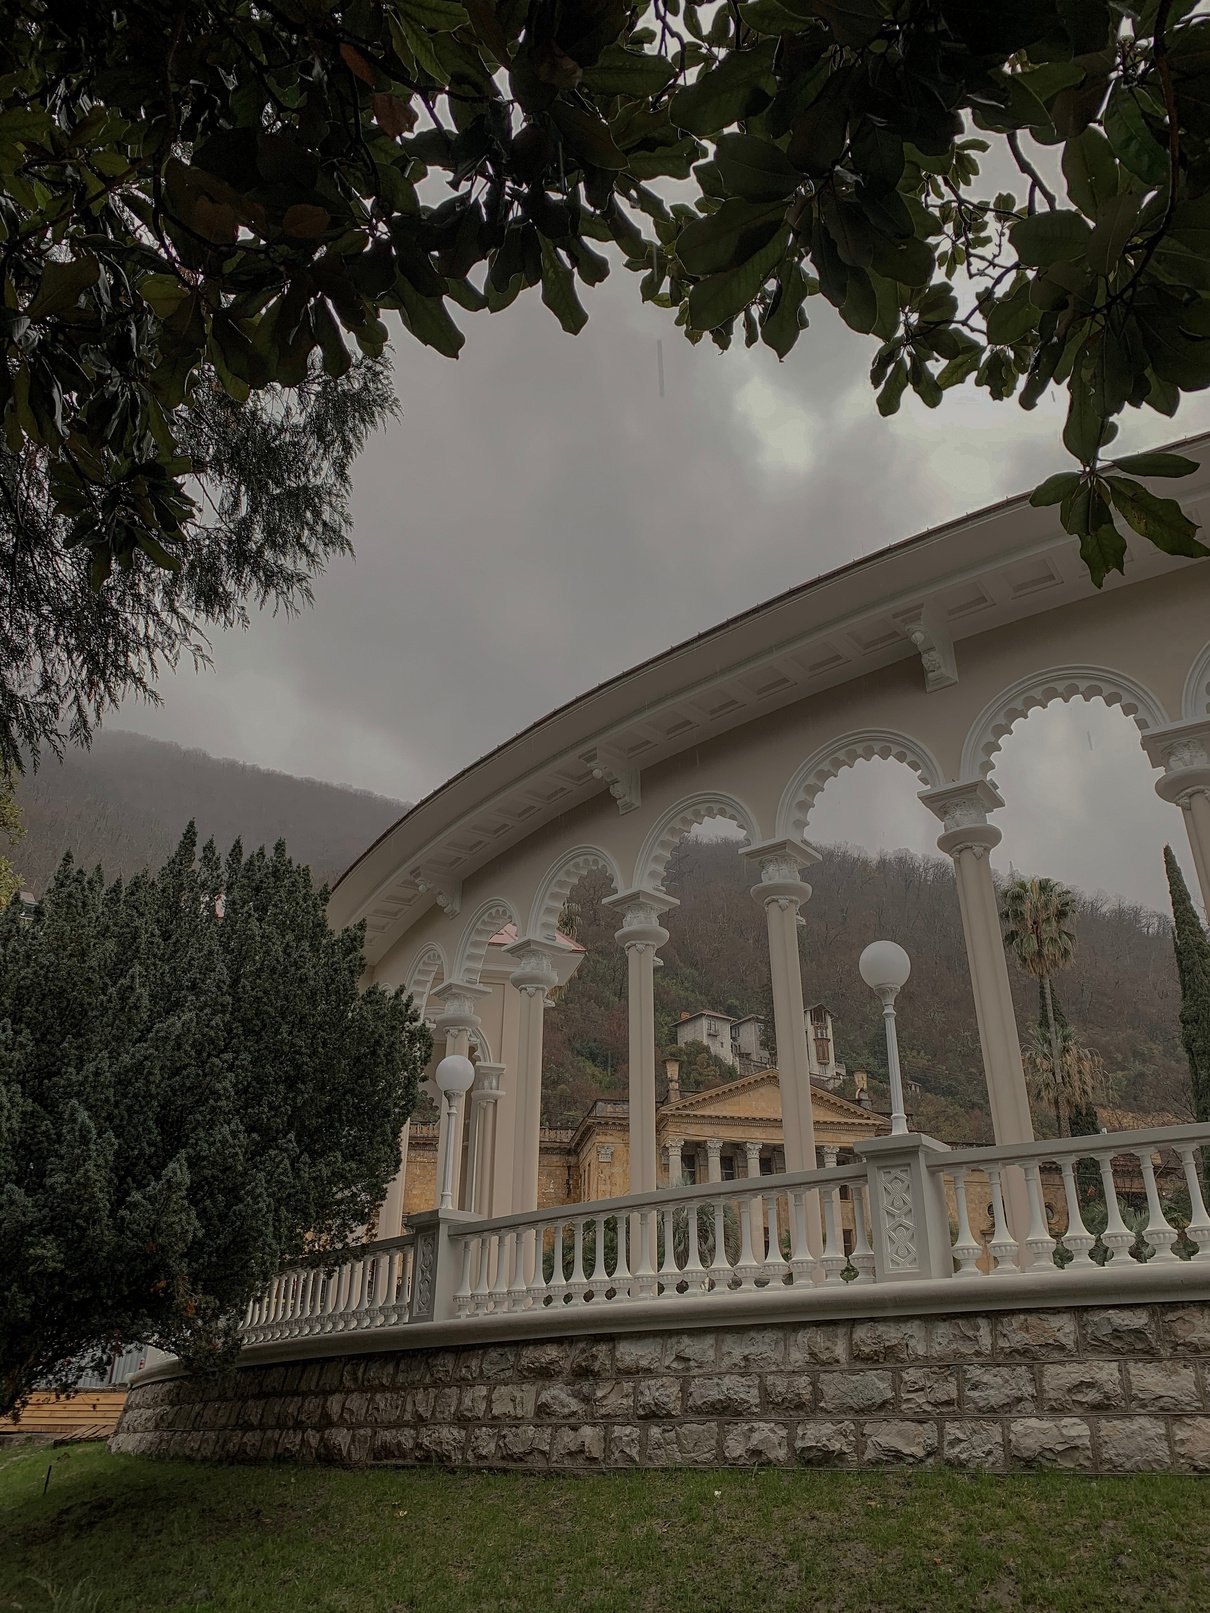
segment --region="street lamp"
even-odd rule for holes
[[[452,1208],[454,1168],[454,1153],[459,1109],[463,1095],[469,1090],[475,1080],[475,1069],[469,1058],[458,1054],[444,1056],[435,1070],[436,1085],[444,1098],[446,1124],[444,1157],[442,1166],[439,1208],[443,1210]]]
[[[864,982],[882,999],[892,1108],[891,1129],[893,1135],[906,1134],[907,1129],[897,1038],[894,1000],[910,974],[911,965],[907,952],[896,943],[889,941],[875,941],[864,949],[859,960],[859,969]]]

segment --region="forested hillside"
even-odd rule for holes
[[[30,831],[13,856],[25,884],[37,893],[49,880],[64,851],[123,876],[163,860],[191,817],[224,848],[238,835],[250,847],[284,838],[292,854],[329,881],[401,814],[404,805],[375,795],[257,768],[118,731],[100,733],[91,752],[74,751],[21,781],[17,793]],[[857,958],[867,941],[886,936],[906,946],[913,974],[898,1003],[904,1074],[921,1088],[910,1100],[916,1125],[948,1140],[990,1140],[980,1054],[950,862],[901,852],[871,857],[851,847],[830,845],[810,876],[813,890],[800,931],[806,1001],[825,1001],[833,1012],[839,1054],[850,1067],[886,1074],[881,1009],[858,975]],[[1057,981],[1057,992],[1079,1036],[1102,1056],[1107,1074],[1105,1101],[1128,1108],[1188,1113],[1187,1068],[1178,1038],[1178,991],[1168,922],[1144,909],[1081,898],[1076,964]],[[670,935],[655,982],[660,1047],[670,1043],[680,1011],[709,1007],[731,1014],[770,1013],[764,914],[750,895],[752,876],[731,841],[690,838],[675,853],[666,882],[680,904],[665,920]],[[625,956],[613,938],[618,919],[600,904],[608,889],[591,875],[577,887],[564,918],[590,952],[546,1022],[544,1104],[548,1123],[573,1124],[596,1097],[626,1092]],[[1010,966],[1021,1028],[1027,1033],[1037,1016],[1036,988]]]
[[[867,941],[884,937],[900,941],[912,958],[912,975],[899,1000],[898,1020],[904,1075],[922,1088],[911,1102],[915,1125],[947,1140],[991,1141],[985,1090],[956,894],[949,860],[900,852],[874,857],[838,844],[809,872],[813,890],[800,931],[806,1001],[825,1001],[833,1012],[838,1052],[850,1067],[886,1077],[881,1007],[859,978],[856,960]],[[1145,909],[1080,898],[1076,962],[1055,987],[1079,1036],[1102,1055],[1106,1071],[1105,1102],[1142,1110],[1163,1109],[1190,1116],[1187,1066],[1177,1036],[1179,999],[1169,924]],[[670,867],[667,884],[681,905],[662,920],[671,934],[655,979],[657,1022],[662,1047],[674,1039],[673,1027],[682,1010],[709,1007],[731,1014],[769,1013],[765,916],[750,895],[752,876],[730,841],[685,840]],[[627,1028],[624,955],[613,939],[617,918],[599,904],[608,891],[599,877],[586,877],[564,916],[590,954],[547,1019],[544,1085],[549,1122],[571,1124],[598,1095],[624,1092]],[[1037,1016],[1036,987],[1010,966],[1020,1025],[1027,1032]]]
[[[405,810],[405,804],[366,792],[251,766],[119,730],[99,732],[90,751],[70,749],[61,764],[49,759],[19,782],[16,794],[29,832],[11,855],[26,888],[41,892],[67,850],[86,867],[101,863],[107,874],[127,876],[146,866],[158,866],[174,847],[190,818],[196,819],[202,840],[211,837],[225,850],[238,836],[249,849],[284,838],[293,857],[310,865],[318,882],[330,882]]]

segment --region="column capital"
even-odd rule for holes
[[[718,1138],[710,1138],[706,1139],[706,1151],[710,1157],[715,1159],[720,1158],[723,1145],[723,1140]]]
[[[668,933],[659,923],[660,915],[679,906],[679,902],[661,890],[639,887],[634,887],[605,900],[602,905],[621,914],[621,927],[614,938],[629,951],[632,947],[647,947],[653,951],[668,941]]]
[[[505,1065],[481,1062],[476,1065],[476,1078],[470,1094],[473,1103],[496,1103],[501,1096]]]
[[[938,848],[952,857],[965,850],[971,850],[979,859],[1001,842],[1002,834],[998,827],[988,822],[988,813],[1004,806],[1003,797],[988,779],[978,778],[919,792],[919,798],[943,823],[944,831],[938,840]]]
[[[1156,793],[1167,802],[1183,806],[1194,794],[1210,794],[1210,718],[1202,718],[1156,729],[1142,735],[1142,746],[1154,766],[1164,768],[1164,773],[1155,783]]]
[[[560,973],[555,961],[557,956],[567,950],[555,943],[528,936],[509,945],[505,951],[515,965],[509,981],[513,986],[527,995],[542,994],[545,998],[551,989],[560,983]]]
[[[787,839],[765,841],[740,852],[741,857],[759,869],[760,879],[751,892],[754,898],[767,907],[774,902],[783,909],[801,906],[811,895],[812,887],[801,878],[802,870],[822,860],[822,854],[811,844]]]
[[[472,983],[454,980],[446,982],[431,993],[431,997],[439,1000],[440,1010],[434,1021],[434,1029],[447,1035],[462,1029],[470,1031],[479,1029],[481,1023],[477,1011],[477,1004],[491,995],[491,988]]]

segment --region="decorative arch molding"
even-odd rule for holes
[[[1182,719],[1187,720],[1203,718],[1210,713],[1210,644],[1208,644],[1194,662],[1185,685],[1182,701]]]
[[[440,975],[441,982],[448,978],[448,971],[444,954],[438,944],[430,943],[423,948],[408,974],[406,992],[412,997],[417,1013],[423,1018],[426,1012],[429,996]]]
[[[709,792],[687,797],[666,812],[649,833],[636,862],[633,886],[640,889],[660,888],[672,852],[684,834],[699,824],[717,818],[725,818],[733,822],[745,832],[752,843],[758,843],[761,838],[755,817],[749,809],[735,797],[722,792]]]
[[[1101,699],[1106,705],[1116,706],[1133,719],[1142,734],[1166,725],[1169,720],[1161,703],[1149,689],[1126,674],[1104,668],[1075,666],[1055,668],[1023,678],[988,702],[969,730],[962,751],[961,778],[986,777],[993,771],[994,759],[1004,737],[1028,713],[1057,701]]]
[[[944,781],[941,769],[929,750],[918,741],[897,732],[880,730],[858,730],[817,749],[795,773],[786,787],[778,809],[776,839],[802,839],[817,798],[827,783],[845,769],[862,760],[891,759],[907,764],[917,774],[925,789],[937,787]]]
[[[452,979],[470,984],[478,984],[485,955],[492,938],[508,923],[518,924],[517,915],[511,904],[503,898],[493,898],[483,903],[470,918],[463,932],[456,955]]]
[[[476,1056],[476,1061],[489,1064],[494,1063],[490,1044],[482,1028],[479,1027],[471,1031],[469,1038],[469,1046]]]
[[[528,936],[552,939],[556,930],[558,918],[572,889],[584,874],[598,870],[606,873],[610,879],[615,893],[620,893],[623,888],[620,872],[613,857],[597,847],[580,846],[563,853],[541,880],[531,908],[529,925],[524,933]]]

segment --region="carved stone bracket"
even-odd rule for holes
[[[414,869],[411,875],[418,891],[423,895],[432,893],[436,906],[449,918],[455,917],[461,912],[462,892],[462,884],[443,875],[429,872],[422,869]]]
[[[641,803],[641,783],[639,770],[626,766],[623,760],[605,748],[589,751],[585,757],[594,778],[606,783],[610,794],[617,803],[620,815],[635,810]]]
[[[919,653],[924,676],[926,691],[931,692],[956,684],[958,679],[955,653],[952,638],[935,620],[933,609],[927,605],[921,605],[895,613],[893,619]]]

